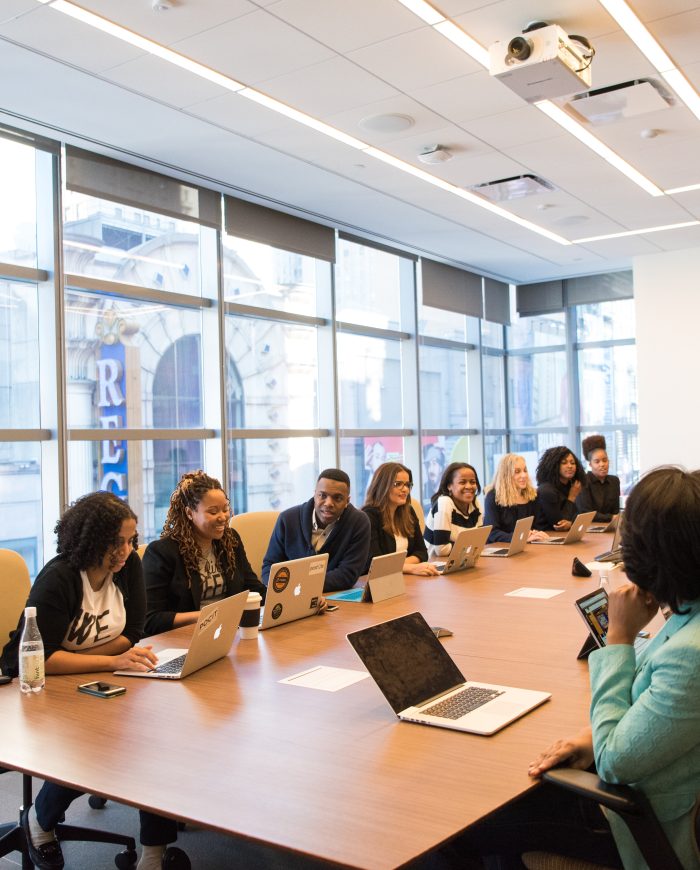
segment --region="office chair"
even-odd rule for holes
[[[604,782],[594,773],[568,768],[558,768],[543,773],[543,780],[555,786],[563,788],[616,812],[627,825],[650,870],[683,870],[682,865],[666,835],[645,795],[627,785],[615,785]],[[528,870],[582,870],[599,866],[544,852],[527,852],[520,857]],[[700,845],[700,813],[696,809],[695,824],[695,843]]]
[[[421,533],[425,530],[425,518],[423,509],[421,503],[415,498],[411,498],[410,502],[419,520]]]
[[[23,611],[31,588],[29,571],[23,558],[14,551],[6,549],[0,549],[0,599],[2,603],[0,610],[0,651],[9,640],[10,635],[17,627],[20,615]]]
[[[262,511],[235,515],[230,519],[229,524],[240,536],[243,543],[248,560],[255,574],[260,578],[263,560],[276,522],[279,515],[276,511]]]

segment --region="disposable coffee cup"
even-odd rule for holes
[[[253,639],[257,638],[260,618],[260,611],[262,598],[258,592],[250,591],[242,616],[240,624],[240,635],[242,639]]]

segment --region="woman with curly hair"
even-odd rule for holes
[[[537,492],[539,507],[538,526],[542,529],[561,531],[569,530],[578,512],[575,502],[581,492],[585,477],[580,461],[567,446],[555,446],[547,449],[541,456],[536,472],[538,488]]]
[[[136,646],[143,634],[146,604],[141,562],[137,552],[137,517],[128,505],[110,492],[96,492],[77,499],[56,523],[57,555],[45,565],[32,586],[27,605],[36,607],[38,626],[43,639],[46,675],[113,671],[119,669],[150,670],[157,660],[150,646]],[[70,805],[82,792],[46,781],[42,787],[33,805],[23,810],[22,821],[32,862],[38,868],[60,868],[64,866],[61,847],[54,834],[54,828]],[[165,856],[184,855],[180,850],[166,849],[166,844],[177,840],[177,823],[141,810],[141,842],[144,848],[137,870],[160,870]],[[16,675],[19,643],[24,617],[1,655],[4,670]]]
[[[609,523],[619,513],[620,493],[620,481],[617,476],[608,474],[609,468],[609,460],[606,448],[606,441],[604,435],[590,435],[582,441],[582,452],[589,464],[591,470],[586,473],[585,485],[576,500],[576,506],[579,512],[597,511],[593,521]]]
[[[478,527],[484,523],[477,499],[481,489],[477,473],[473,466],[463,462],[453,462],[448,465],[443,473],[437,491],[431,496],[431,506],[426,516],[426,525],[424,536],[429,548],[430,556],[447,556],[451,552],[452,546],[459,532],[466,528]]]
[[[510,542],[517,521],[526,517],[535,517],[528,541],[547,539],[547,534],[536,529],[537,517],[537,492],[532,484],[524,457],[509,452],[502,457],[497,467],[492,486],[487,489],[484,505],[484,525],[492,525],[492,530],[489,535],[488,542]]]
[[[228,525],[231,513],[229,501],[218,480],[200,470],[183,474],[172,496],[160,539],[150,543],[142,556],[147,598],[146,633],[156,634],[197,621],[201,606],[245,590],[259,592],[264,599],[266,589],[252,570],[239,535]]]
[[[403,573],[430,576],[438,575],[437,567],[427,561],[428,555],[418,518],[410,502],[410,495],[413,484],[411,472],[407,467],[395,462],[386,462],[376,469],[368,489],[365,503],[362,509],[370,520],[370,547],[366,572],[373,557],[403,550],[408,551],[403,567]]]

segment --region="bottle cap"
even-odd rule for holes
[[[25,608],[24,613],[25,618],[36,617],[36,607],[32,606],[29,606]]]

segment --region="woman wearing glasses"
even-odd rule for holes
[[[429,546],[430,556],[448,556],[458,533],[466,528],[477,527],[483,525],[483,517],[476,497],[481,491],[479,480],[475,469],[471,465],[461,462],[453,462],[447,466],[443,474],[437,491],[431,496],[431,507],[426,517],[425,539]]]
[[[411,504],[410,495],[413,484],[410,469],[397,462],[386,462],[377,468],[368,489],[365,504],[362,509],[368,516],[371,528],[370,549],[366,571],[373,557],[403,550],[408,551],[403,569],[403,573],[429,576],[434,576],[439,573],[436,567],[427,561],[428,557],[418,518]]]

